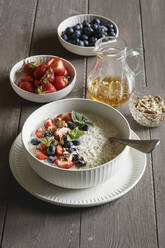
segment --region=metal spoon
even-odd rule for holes
[[[154,150],[157,145],[159,145],[160,141],[161,140],[156,139],[152,140],[141,140],[127,139],[123,139],[114,137],[110,137],[109,140],[111,142],[117,142],[122,144],[127,145],[131,147],[144,153],[149,153]]]

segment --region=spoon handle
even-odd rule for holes
[[[154,150],[154,149],[160,142],[161,141],[157,139],[151,140],[138,140],[124,139],[112,137],[109,138],[110,142],[117,142],[122,144],[127,145],[140,151],[145,153],[149,153]]]

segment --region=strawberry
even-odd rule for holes
[[[56,58],[51,58],[47,63],[48,68],[49,67],[54,63],[55,59]]]
[[[25,63],[22,69],[23,72],[28,75],[33,76],[34,70],[40,63],[41,65],[41,62],[28,62],[30,63]]]
[[[40,160],[44,160],[48,158],[48,156],[41,152],[39,152],[36,154],[36,158],[38,158]]]
[[[29,75],[27,75],[23,76],[20,80],[20,82],[26,81],[31,82],[32,82],[34,81],[33,77]]]
[[[55,58],[54,62],[51,64],[52,69],[53,68],[55,75],[63,76],[65,72],[65,67],[63,62],[61,58],[57,57],[59,58]]]
[[[56,76],[54,80],[54,85],[57,90],[60,90],[66,87],[67,85],[67,78],[63,76]]]
[[[43,135],[43,131],[39,130],[38,128],[35,132],[35,135],[39,138],[41,138]]]
[[[60,156],[63,154],[63,147],[61,145],[57,145],[56,148],[56,154]]]
[[[43,151],[44,151],[48,148],[47,147],[44,143],[40,143],[41,149]]]
[[[52,83],[48,82],[47,82],[43,84],[42,87],[42,92],[45,93],[49,93],[56,92],[56,88],[55,87]]]
[[[40,81],[39,80],[35,80],[34,82],[34,86],[37,87],[39,87],[40,83]]]
[[[34,74],[35,79],[36,79],[40,80],[44,75],[45,74],[47,69],[47,65],[45,64],[40,64],[40,65],[36,67],[33,74]]]
[[[63,76],[66,77],[70,76],[69,75],[68,71],[67,70],[66,68]]]
[[[55,138],[56,137],[60,137],[61,138],[68,133],[69,129],[69,128],[64,127],[59,129],[57,129],[54,133]]]
[[[45,122],[44,125],[46,129],[50,127],[52,127],[53,124],[52,119],[48,118]]]
[[[34,92],[34,87],[32,82],[26,81],[21,82],[23,81],[21,81],[18,85],[20,88],[26,91],[30,92]]]
[[[61,119],[65,121],[65,122],[72,121],[72,114],[70,113],[65,113],[61,114],[60,113],[57,117],[56,115],[56,119],[60,118]]]
[[[71,160],[69,163],[69,161],[57,158],[55,161],[56,165],[60,168],[64,168],[67,169],[71,168],[74,164]]]

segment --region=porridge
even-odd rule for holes
[[[32,134],[32,138],[29,144],[29,149],[31,153],[39,159],[50,165],[51,164],[63,168],[67,169],[72,168],[86,168],[90,168],[98,166],[107,162],[114,158],[123,150],[124,146],[120,144],[116,143],[109,143],[109,137],[119,137],[120,135],[118,130],[112,124],[105,120],[92,114],[84,114],[73,111],[71,113],[67,113],[61,114],[57,116],[53,119],[49,118]]]

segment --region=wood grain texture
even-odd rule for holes
[[[14,197],[10,198],[8,211],[6,221],[3,245],[5,247],[21,248],[46,247],[52,248],[57,247],[68,247],[72,248],[79,247],[80,217],[80,210],[78,209],[60,208],[46,204],[32,197],[23,190],[13,181],[10,187]],[[85,13],[87,8],[87,1],[77,1],[70,0],[60,1],[48,0],[45,5],[45,0],[40,0],[38,3],[35,24],[33,30],[33,39],[31,45],[30,55],[39,54],[48,54],[57,55],[71,61],[75,65],[78,75],[76,85],[73,91],[68,97],[83,97],[84,93],[85,77],[85,59],[79,56],[71,54],[62,48],[57,39],[56,29],[60,22],[71,15],[76,14]],[[27,116],[42,104],[32,103],[22,100],[22,109],[19,130],[20,130]]]
[[[0,147],[0,151],[1,156],[0,163],[0,239],[2,239],[1,235],[4,227],[5,219],[5,215],[7,200],[10,194],[8,186],[11,179],[11,175],[9,171],[8,157],[11,144],[17,133],[19,121],[20,111],[20,100],[13,91],[10,86],[9,80],[8,78],[9,74],[9,70],[13,64],[24,56],[27,52],[30,34],[31,34],[31,23],[33,19],[33,9],[35,5],[35,1],[29,1],[27,0],[23,2],[19,0],[17,1],[10,1],[0,0],[0,64],[0,131],[0,136],[1,140]],[[25,10],[25,5],[27,9],[24,16],[19,14]],[[17,3],[20,7],[20,9],[17,8]],[[1,246],[1,240],[0,243]]]
[[[155,1],[153,0],[151,4],[150,1],[145,1],[141,0],[142,16],[143,28],[144,38],[145,54],[146,66],[147,84],[151,89],[154,87],[158,89],[165,93],[164,77],[165,77],[164,67],[165,61],[165,54],[164,52],[165,46],[164,42],[165,38],[165,29],[164,25],[165,17],[164,15],[165,11],[165,2],[162,0]],[[149,130],[151,131],[151,137],[160,139],[160,144],[158,148],[154,151],[152,155],[153,161],[154,181],[155,193],[155,199],[157,215],[157,223],[158,235],[159,247],[164,248],[165,238],[164,232],[165,228],[165,196],[164,198],[165,190],[165,165],[164,167],[165,155],[164,149],[165,145],[165,127],[160,127]],[[148,15],[145,14],[147,11]]]
[[[130,247],[136,247],[153,248],[157,247],[156,225],[155,220],[155,209],[153,197],[152,174],[152,170],[150,164],[150,156],[148,156],[148,162],[146,171],[142,179],[134,189],[122,198],[112,203],[99,207],[82,211],[81,236],[80,248],[98,248],[102,247],[106,248],[113,247],[121,248]],[[96,1],[89,1],[89,13],[95,13],[103,15],[115,21],[119,26],[120,35],[126,40],[129,48],[138,48],[143,47],[142,41],[141,24],[139,1],[104,1],[102,2],[94,0]],[[125,115],[129,121],[132,129],[142,138],[149,138],[149,133],[147,128],[141,127],[133,121],[128,109],[128,104],[123,105],[120,109]],[[87,61],[88,75],[94,63],[95,59],[91,58]],[[141,86],[145,84],[143,73],[140,77],[141,82],[135,81]],[[142,71],[144,70],[142,62]]]

